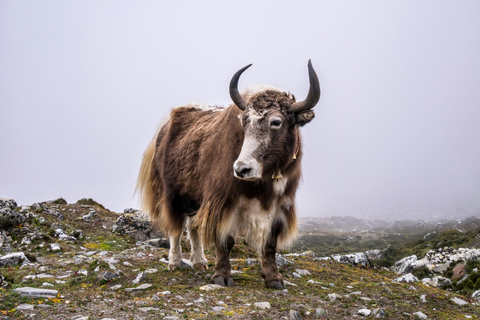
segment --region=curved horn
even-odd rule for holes
[[[320,87],[318,78],[310,60],[308,62],[308,70],[309,74],[310,86],[308,94],[305,100],[297,102],[292,105],[292,110],[296,113],[310,109],[314,107],[318,103],[320,96]]]
[[[240,94],[238,90],[238,81],[242,73],[252,65],[253,64],[250,64],[235,73],[231,80],[229,90],[231,99],[241,110],[245,110],[247,106],[247,103]]]

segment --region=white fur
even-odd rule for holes
[[[241,94],[243,98],[247,101],[249,101],[251,97],[263,91],[270,90],[275,91],[284,92],[284,91],[278,88],[272,86],[266,85],[259,85],[255,86],[247,87]]]
[[[288,180],[287,176],[282,179],[274,180],[273,185],[274,190],[277,195],[283,195],[285,192],[286,187]]]
[[[175,266],[179,265],[182,260],[181,236],[182,232],[181,232],[177,235],[173,235],[173,234],[169,235],[170,250],[169,251],[169,265],[171,266]]]
[[[266,242],[269,238],[271,233],[272,224],[276,219],[286,223],[285,217],[280,207],[278,202],[273,204],[269,210],[264,210],[260,202],[256,199],[249,199],[242,197],[228,220],[223,223],[219,231],[219,235],[221,239],[225,239],[229,236],[233,236],[234,238],[240,235],[245,235],[245,238],[248,244],[253,246],[261,256]]]
[[[197,264],[201,264],[205,266],[207,265],[207,260],[204,253],[203,241],[197,227],[196,229],[191,226],[191,221],[188,217],[187,225],[188,233],[191,245],[191,255],[190,260],[193,266]]]

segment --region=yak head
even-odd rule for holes
[[[297,103],[293,95],[272,87],[257,87],[257,89],[242,96],[238,91],[238,81],[240,76],[251,64],[239,70],[233,77],[230,83],[230,96],[235,104],[241,111],[239,118],[244,131],[244,138],[242,147],[239,155],[233,166],[234,176],[243,180],[252,181],[271,178],[276,179],[281,178],[281,171],[295,160],[300,146],[298,127],[310,122],[314,117],[314,113],[312,109],[317,103],[320,97],[320,88],[318,78],[310,60],[308,66],[310,85],[309,91],[306,99]]]

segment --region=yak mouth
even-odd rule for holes
[[[241,180],[246,181],[255,181],[260,180],[262,179],[261,175],[260,177],[244,177],[237,175],[237,174],[234,170],[234,177]]]

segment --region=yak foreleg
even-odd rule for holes
[[[230,252],[233,247],[234,243],[234,239],[232,236],[228,236],[224,241],[217,240],[215,245],[216,249],[216,253],[215,272],[213,276],[213,279],[216,284],[229,287],[233,286],[233,280],[231,275]]]
[[[207,269],[207,260],[204,254],[203,240],[199,232],[198,227],[192,225],[190,217],[187,222],[187,226],[191,248],[191,255],[190,259],[192,263],[194,268],[198,270],[203,271]]]
[[[277,289],[281,290],[285,289],[285,286],[282,275],[279,273],[276,262],[276,257],[277,239],[282,229],[282,224],[276,220],[272,225],[270,236],[265,243],[264,247],[262,251],[262,276],[264,280],[266,286],[273,289]]]

